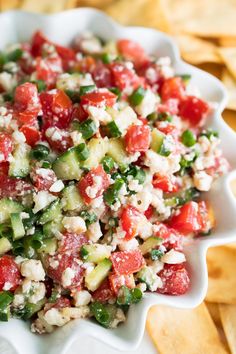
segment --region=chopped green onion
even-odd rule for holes
[[[7,61],[13,61],[15,62],[22,58],[23,53],[22,49],[18,48],[16,49],[11,52],[7,54]]]
[[[78,156],[80,161],[85,161],[89,156],[89,151],[86,144],[84,143],[79,144],[76,148],[76,152]]]
[[[132,301],[132,296],[129,288],[125,286],[121,286],[118,292],[117,303],[119,305],[130,305]]]
[[[183,194],[180,196],[178,196],[178,206],[183,205],[192,200],[196,200],[199,196],[200,195],[199,191],[195,188],[190,188],[186,190],[185,190]]]
[[[89,253],[87,249],[83,246],[82,246],[80,250],[80,255],[82,259],[82,260],[86,260],[88,257]]]
[[[135,90],[129,98],[129,100],[131,104],[131,105],[136,106],[140,104],[144,98],[146,91],[141,87],[139,87],[139,88]]]
[[[12,244],[13,248],[12,251],[15,256],[24,256],[25,254],[24,255],[25,250],[24,246],[22,242],[22,240],[16,240],[18,241],[14,241]]]
[[[94,85],[88,85],[84,86],[81,86],[80,88],[79,95],[82,96],[86,94],[95,90],[96,88],[96,86]]]
[[[142,291],[138,288],[134,288],[130,290],[132,300],[130,301],[134,304],[139,303],[142,298],[143,294]]]
[[[158,116],[159,115],[155,112],[152,113],[147,116],[147,120],[151,122],[153,122],[157,120]]]
[[[152,249],[154,250],[151,250],[150,254],[151,258],[153,261],[158,260],[162,257],[164,253],[160,250],[156,249]]]
[[[170,147],[168,136],[165,136],[163,139],[162,143],[159,148],[157,152],[161,155],[166,157],[170,155],[171,151],[171,145]]]
[[[37,87],[39,93],[40,93],[45,90],[46,90],[47,87],[45,81],[41,80],[34,80],[30,82],[34,83]]]
[[[218,138],[219,137],[219,133],[218,132],[211,129],[209,129],[204,131],[199,135],[202,136],[206,136],[210,141],[212,137]]]
[[[91,212],[90,214],[88,211],[84,210],[80,212],[80,216],[85,220],[86,226],[88,226],[97,221],[97,217],[96,214]]]
[[[46,160],[42,162],[42,168],[51,168],[52,166],[50,162]]]
[[[12,92],[7,92],[9,93],[4,93],[3,96],[4,102],[12,102],[14,99],[14,93]]]
[[[108,328],[113,320],[114,320],[117,310],[117,308],[113,305],[106,305],[96,301],[90,305],[90,309],[95,318],[98,322],[99,323],[106,328]]]
[[[174,119],[173,118],[169,113],[163,112],[164,113],[159,113],[158,116],[158,120],[161,121],[166,121],[170,122]]]
[[[194,134],[191,130],[185,130],[182,135],[181,138],[182,143],[186,146],[189,147],[194,146],[196,142],[196,138]]]
[[[120,137],[121,135],[121,133],[116,123],[114,122],[116,121],[112,121],[108,123],[106,127],[107,127],[109,131],[109,135],[112,137]]]
[[[79,90],[71,90],[67,89],[66,91],[65,89],[65,92],[69,98],[70,98],[73,103],[76,103],[80,101],[80,94]]]
[[[112,227],[117,227],[119,223],[118,218],[116,217],[110,217],[108,221],[109,226]]]
[[[31,150],[30,155],[30,156],[32,159],[41,160],[47,157],[48,156],[50,151],[48,147],[42,144],[38,144]]]
[[[180,77],[185,83],[189,83],[187,82],[191,79],[191,75],[189,74],[180,74],[178,75],[177,73],[176,77]]]
[[[118,197],[119,192],[122,187],[124,183],[124,180],[122,179],[116,179],[114,183],[104,192],[104,199],[107,204],[110,205],[114,204]]]
[[[86,120],[80,124],[79,129],[84,139],[88,139],[92,137],[95,133],[97,130],[97,128],[95,123],[92,119],[88,119]]]
[[[101,61],[102,60],[104,64],[110,64],[112,61],[111,55],[108,53],[102,53],[101,57]]]
[[[139,167],[135,165],[131,165],[130,169],[128,170],[127,175],[130,175],[134,177],[134,179],[138,180],[139,184],[143,184],[144,183],[146,178],[146,174],[144,170]]]
[[[118,101],[120,99],[121,95],[121,91],[116,87],[110,87],[109,90],[110,91],[116,95],[118,96]]]
[[[8,320],[10,316],[10,305],[14,297],[13,294],[7,291],[1,291],[0,294],[0,321],[8,321]]]
[[[113,161],[112,157],[108,156],[105,156],[102,160],[101,162],[106,173],[110,173],[113,168],[114,168],[115,164],[114,159]]]
[[[30,240],[32,241],[30,243],[32,248],[35,250],[37,250],[41,248],[43,244],[43,240],[44,236],[43,233],[38,230],[37,230],[34,235],[33,234]]]

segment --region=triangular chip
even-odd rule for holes
[[[222,304],[220,305],[219,306],[221,319],[226,338],[227,338],[228,344],[231,350],[232,354],[236,354],[236,305],[228,305]]]
[[[227,69],[224,69],[222,75],[222,81],[224,84],[227,90],[228,94],[228,99],[227,108],[229,109],[236,110],[236,80],[232,76]]]
[[[147,330],[160,354],[192,354],[209,353],[225,354],[227,353],[217,331],[217,329],[208,311],[206,305],[203,303],[195,309],[178,309],[162,306],[154,306],[149,312],[147,320]]]
[[[235,79],[236,81],[236,47],[229,47],[225,48],[219,48],[218,51],[224,62],[226,66]]]

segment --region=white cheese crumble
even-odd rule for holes
[[[74,293],[73,296],[75,302],[75,306],[77,307],[84,306],[89,304],[92,298],[91,294],[87,291],[86,290],[82,290]]]
[[[62,219],[62,223],[66,230],[73,233],[74,232],[79,234],[85,232],[87,229],[86,224],[83,218],[82,218],[78,216],[73,216],[69,217],[65,217]]]
[[[45,279],[45,273],[44,269],[40,260],[35,260],[31,259],[29,260],[23,261],[21,264],[21,274],[25,277],[31,280],[37,281],[41,281]]]
[[[53,183],[49,190],[51,192],[57,193],[58,192],[62,191],[64,187],[64,182],[63,184],[62,180],[57,180],[57,181]]]
[[[171,264],[177,264],[182,263],[186,261],[185,255],[181,252],[179,252],[173,249],[172,249],[166,253],[161,257],[161,261],[164,263]]]
[[[47,191],[42,190],[37,193],[36,192],[33,196],[33,200],[35,204],[33,209],[33,213],[35,214],[39,211],[43,209],[53,202],[56,198],[56,197],[51,194]]]
[[[66,287],[71,286],[73,280],[75,276],[75,270],[71,269],[73,268],[68,267],[63,271],[61,281],[63,287]]]

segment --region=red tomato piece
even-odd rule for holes
[[[36,56],[40,56],[42,53],[42,46],[46,43],[50,43],[48,39],[43,35],[41,31],[36,31],[32,38],[31,51],[32,55],[36,57]]]
[[[77,121],[82,122],[88,118],[88,113],[86,112],[81,104],[76,104],[73,106],[72,113],[72,120],[71,118],[72,122],[74,120],[79,120]]]
[[[52,56],[54,57],[50,57],[44,58],[38,57],[36,60],[36,75],[38,80],[43,80],[47,84],[48,88],[50,88],[54,87],[57,78],[59,74],[63,72],[61,58],[58,56]]]
[[[15,106],[18,111],[27,111],[34,112],[37,116],[37,114],[41,108],[40,102],[39,99],[37,87],[35,84],[28,82],[25,83],[20,85],[16,87],[14,99],[15,103]]]
[[[7,160],[9,156],[12,152],[14,147],[13,146],[13,141],[10,135],[6,133],[0,133],[0,160],[1,162]]]
[[[69,251],[73,253],[78,253],[82,245],[86,244],[88,243],[88,239],[85,234],[80,234],[65,232],[64,234],[63,232],[62,238],[59,242],[58,252],[61,254],[62,253]]]
[[[181,233],[185,234],[185,235],[193,232],[195,233],[200,232],[202,224],[201,226],[202,221],[199,214],[199,207],[197,202],[191,201],[181,207],[175,215],[171,218],[170,222],[170,226],[172,227]]]
[[[115,294],[109,281],[107,277],[102,283],[98,289],[94,292],[93,292],[92,296],[95,301],[98,301],[103,303],[108,301],[109,299],[113,298]]]
[[[127,39],[122,39],[117,41],[117,47],[120,54],[127,60],[129,60],[133,62],[135,67],[138,68],[148,64],[151,61],[140,44],[134,41]]]
[[[49,258],[47,263],[48,263],[46,267],[47,269],[47,275],[51,278],[56,282],[60,284],[65,288],[69,288],[69,289],[77,287],[81,285],[83,279],[84,269],[78,265],[78,260],[74,255],[66,253],[58,254]],[[67,268],[71,268],[74,272],[74,276],[71,280],[70,284],[63,284],[63,273]],[[53,262],[57,265],[55,268]]]
[[[9,167],[9,162],[7,161],[3,161],[5,162],[0,162],[0,175],[4,175],[6,176],[8,175]]]
[[[150,219],[152,216],[154,212],[154,207],[150,204],[148,208],[144,213],[144,214],[147,219]]]
[[[83,107],[84,109],[86,106],[90,106],[101,107],[110,106],[110,107],[114,105],[116,101],[117,97],[117,96],[108,90],[104,89],[100,90],[102,91],[96,91],[90,92],[82,96],[81,97],[81,104]]]
[[[31,125],[35,123],[36,122],[39,111],[37,110],[28,111],[30,110],[24,110],[26,111],[19,112],[15,112],[15,115],[19,125],[25,125],[23,124]]]
[[[25,136],[27,144],[33,147],[40,139],[41,137],[40,131],[36,128],[28,125],[24,125],[19,129]]]
[[[38,191],[43,190],[49,190],[52,185],[57,181],[57,178],[54,171],[51,169],[46,169],[45,173],[41,174],[41,169],[36,169],[32,171],[30,175],[35,187]]]
[[[181,251],[183,248],[183,237],[179,232],[174,229],[169,227],[166,225],[162,223],[158,223],[157,225],[158,227],[155,231],[155,236],[159,237],[163,239],[163,243],[162,244],[167,250],[174,249]]]
[[[74,50],[70,48],[61,46],[59,45],[55,45],[56,49],[56,50],[58,54],[62,60],[63,68],[66,72],[71,65],[70,64],[75,61],[76,57]]]
[[[109,279],[110,285],[114,293],[117,295],[119,290],[121,286],[125,286],[129,288],[134,288],[135,286],[135,284],[133,274],[125,275],[110,274]]]
[[[126,150],[131,154],[137,152],[143,152],[147,151],[150,145],[151,139],[151,135],[150,128],[146,125],[131,125],[128,129],[126,134],[125,137],[125,142]]]
[[[123,64],[116,63],[112,63],[111,65],[110,63],[110,68],[112,76],[113,85],[117,87],[121,90],[123,90],[128,87],[132,87],[134,89],[138,88],[141,84],[143,80],[135,74],[135,72],[129,69]]]
[[[185,87],[183,81],[180,77],[173,77],[166,79],[163,84],[161,90],[161,98],[164,102],[168,100],[168,99],[172,99],[175,98],[179,100],[182,100],[185,95]]]
[[[145,261],[140,250],[133,250],[131,251],[122,251],[114,252],[112,253],[110,258],[112,262],[114,272],[118,275],[127,275],[138,272],[145,264]]]
[[[69,125],[71,120],[72,114],[72,103],[69,97],[61,90],[52,90],[54,91],[44,92],[40,94],[40,99],[44,116],[44,119],[49,121],[49,125],[57,127],[61,129],[66,129]]]
[[[73,146],[73,142],[71,137],[69,133],[65,130],[60,129],[54,126],[52,128],[51,123],[51,122],[48,121],[43,125],[42,130],[43,139],[47,141],[52,149],[59,153],[65,152],[66,151],[71,147]],[[50,128],[50,135],[48,132],[47,128]]]
[[[78,186],[80,193],[84,200],[87,204],[91,203],[92,200],[102,195],[105,190],[109,187],[110,183],[109,177],[108,176],[101,165],[99,165],[99,166],[93,169],[89,172],[79,181]],[[88,187],[92,187],[95,191],[92,191],[92,195],[91,197],[91,193],[88,192]]]
[[[209,107],[208,103],[201,99],[193,96],[186,96],[185,99],[180,102],[179,110],[179,114],[183,119],[187,120],[194,126],[198,125],[202,125],[204,123],[204,119],[209,111]]]
[[[111,73],[108,67],[100,61],[99,60],[96,64],[95,68],[93,69],[92,74],[93,79],[95,82],[97,87],[101,88],[104,87],[110,87],[112,86],[112,82]]]
[[[138,229],[138,224],[141,218],[142,218],[142,214],[134,207],[130,205],[129,205],[123,209],[121,213],[120,220],[121,218],[121,224],[123,229],[126,233],[125,239],[126,241],[130,240],[137,235]]]
[[[14,199],[28,194],[33,190],[33,186],[29,183],[21,179],[13,178],[6,176],[8,175],[0,174],[0,198],[9,197],[13,198]]]
[[[175,98],[168,98],[164,103],[160,103],[157,108],[159,113],[163,113],[168,112],[170,114],[177,115],[179,111],[179,100]]]
[[[161,278],[162,282],[162,287],[158,288],[157,292],[164,294],[173,295],[182,295],[186,293],[189,289],[190,285],[190,280],[188,272],[184,264],[169,264],[171,265],[165,264],[164,269],[159,272],[158,275]]]
[[[172,175],[171,176],[165,175],[160,175],[159,173],[155,173],[157,174],[154,174],[152,183],[154,188],[158,188],[162,190],[165,193],[173,193],[178,191],[179,187],[176,180],[176,177]]]
[[[13,291],[16,289],[19,284],[21,279],[21,275],[18,266],[12,257],[8,255],[5,255],[0,258],[0,290],[3,290],[5,284],[8,283],[8,290]]]

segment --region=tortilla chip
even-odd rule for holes
[[[224,110],[223,115],[223,117],[226,122],[230,127],[236,131],[236,112],[232,110]]]
[[[208,311],[206,305],[203,303],[195,309],[188,310],[178,309],[162,306],[154,306],[149,312],[147,320],[147,330],[160,354],[192,354],[209,353],[225,354],[227,353],[217,331],[217,329]]]
[[[20,7],[22,10],[34,12],[45,13],[52,13],[62,11],[64,10],[65,0],[50,1],[46,0],[35,1],[29,0],[23,0],[21,3]]]
[[[231,352],[235,354],[236,352],[236,305],[230,305],[220,304],[219,307],[221,319],[223,326],[223,327]]]
[[[228,94],[228,99],[227,108],[229,109],[236,110],[236,81],[231,75],[227,69],[224,69],[222,73],[222,81],[224,84],[227,90]]]
[[[219,308],[219,304],[216,303],[206,302],[206,305],[209,312],[216,326],[219,327],[221,326],[221,320]]]
[[[166,0],[166,6],[168,10],[168,18],[175,25],[176,30],[204,37],[211,37],[215,38],[222,37],[231,37],[236,36],[235,15],[235,9],[236,5],[235,0],[226,0],[222,1],[210,0],[198,0],[194,1],[184,0]]]
[[[6,11],[8,10],[15,9],[19,8],[20,2],[20,0],[8,0],[6,1],[0,0],[0,11]]]
[[[182,56],[184,60],[192,64],[198,64],[207,62],[214,63],[222,63],[222,60],[217,51],[217,46],[205,40],[200,39],[193,36],[187,35],[182,34],[175,37],[179,46],[181,53]]]
[[[209,282],[207,295],[206,300],[210,302],[222,303],[231,304],[236,304],[236,278],[235,274],[236,264],[236,253],[234,249],[228,247],[222,246],[220,247],[215,247],[208,250],[207,256],[208,270]]]
[[[206,71],[220,79],[221,79],[222,75],[223,66],[219,64],[211,63],[201,63],[203,64],[199,64],[196,66],[202,70]]]
[[[170,31],[170,26],[167,20],[163,6],[161,0],[137,0],[131,3],[131,0],[118,0],[103,10],[107,13],[120,23],[125,25],[144,26],[156,28],[163,31],[168,32]]]
[[[236,37],[221,37],[223,38],[219,38],[218,41],[219,45],[222,47],[236,47]]]
[[[77,6],[78,6],[95,7],[100,9],[104,9],[105,7],[109,5],[116,0],[77,0]]]
[[[229,47],[225,48],[218,48],[218,51],[230,73],[232,74],[235,80],[236,80],[236,47]]]

